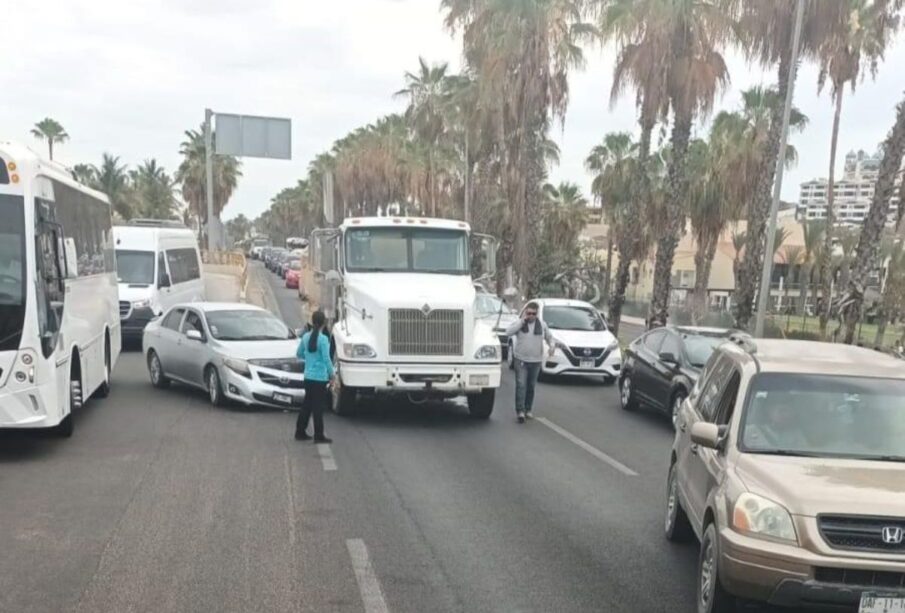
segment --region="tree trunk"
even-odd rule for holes
[[[698,237],[698,244],[696,253],[694,257],[695,265],[695,279],[693,309],[693,315],[697,324],[707,315],[707,294],[711,269],[718,241],[719,233],[715,236]]]
[[[53,161],[53,148],[54,142],[52,138],[48,137],[49,160]]]
[[[888,323],[888,313],[885,308],[881,308],[881,311],[879,315],[877,330],[874,342],[874,348],[878,350],[882,348],[884,340],[886,328]]]
[[[618,332],[620,325],[622,307],[624,303],[626,290],[630,277],[630,272],[631,260],[625,257],[620,250],[620,258],[616,270],[615,285],[613,291],[612,299],[609,304],[609,309],[608,314],[610,327],[614,336],[618,336]]]
[[[836,92],[834,117],[831,138],[830,161],[827,190],[827,208],[824,240],[824,244],[819,265],[819,277],[821,284],[821,289],[824,296],[829,296],[832,273],[830,266],[832,255],[832,242],[834,231],[835,219],[834,196],[836,155],[840,122],[843,90],[840,86]],[[831,309],[830,301],[825,299],[819,314],[819,323],[821,340],[826,338],[827,326]]]
[[[736,317],[736,326],[741,329],[747,329],[753,314],[754,300],[758,288],[760,274],[763,263],[767,220],[772,203],[772,192],[782,136],[782,117],[783,109],[778,105],[771,112],[770,130],[766,145],[766,153],[763,165],[759,173],[759,179],[748,211],[744,255],[738,271],[735,295]],[[788,92],[789,82],[790,48],[781,55],[778,70],[778,100],[784,100]]]
[[[658,241],[654,272],[654,280],[652,298],[649,310],[649,326],[653,328],[667,325],[672,270],[677,244],[684,228],[685,214],[685,203],[688,183],[686,173],[686,156],[691,129],[691,116],[682,116],[676,115],[672,135],[672,157],[669,167],[669,199],[667,209],[667,222],[663,233]]]
[[[891,198],[895,189],[895,183],[905,150],[905,99],[897,105],[896,120],[882,147],[884,154],[880,166],[874,194],[868,214],[863,226],[854,259],[854,265],[846,291],[847,295],[845,342],[851,343],[854,337],[856,323],[860,319],[864,296],[864,285],[870,272],[877,267],[880,238],[888,216]]]
[[[811,275],[813,267],[810,263],[801,264],[799,284],[799,311],[803,316],[806,312],[807,300],[811,285]]]
[[[607,256],[605,270],[605,277],[603,287],[603,294],[602,299],[605,304],[609,304],[610,291],[610,287],[612,276],[612,261],[613,247],[612,236],[608,236],[607,241],[608,245],[607,250]]]

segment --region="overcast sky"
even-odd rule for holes
[[[260,215],[276,192],[303,176],[310,160],[347,132],[382,115],[403,110],[405,102],[391,95],[403,86],[403,72],[416,69],[419,54],[432,62],[448,61],[453,69],[460,65],[461,43],[444,29],[438,0],[157,0],[47,0],[24,3],[0,0],[0,140],[19,140],[45,151],[28,133],[32,125],[47,115],[61,122],[72,138],[55,152],[59,161],[71,165],[81,162],[98,164],[103,151],[117,155],[130,166],[153,156],[171,172],[179,163],[178,149],[184,130],[200,126],[205,106],[217,111],[291,117],[293,124],[293,161],[246,159],[238,189],[224,215]],[[582,160],[607,131],[637,130],[632,95],[609,107],[613,56],[609,50],[588,49],[588,66],[571,78],[571,101],[564,130],[554,130],[562,151],[561,166],[553,170],[552,178],[590,185]],[[874,150],[892,124],[894,108],[905,90],[905,45],[899,35],[873,83],[868,77],[844,102],[838,169],[849,149]],[[794,103],[811,119],[808,129],[790,139],[800,153],[799,166],[786,174],[782,197],[796,201],[799,182],[826,175],[833,108],[828,93],[816,94],[816,66],[804,64],[799,76]],[[739,105],[740,91],[755,84],[772,84],[775,78],[730,53],[731,85],[717,106],[730,109]]]

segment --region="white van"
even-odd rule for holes
[[[119,306],[123,339],[139,340],[147,323],[175,304],[204,300],[204,284],[201,273],[201,260],[198,244],[194,233],[180,223],[155,220],[132,220],[126,225],[113,227],[119,286]]]

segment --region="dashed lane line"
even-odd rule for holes
[[[348,539],[346,543],[358,585],[364,607],[365,613],[389,613],[381,586],[370,560],[367,547],[362,539]]]
[[[536,420],[590,454],[620,472],[628,476],[637,476],[639,474],[614,458],[546,418],[539,416]]]

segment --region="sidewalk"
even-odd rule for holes
[[[206,300],[210,302],[240,302],[241,289],[239,279],[236,275],[204,271],[204,278]]]

